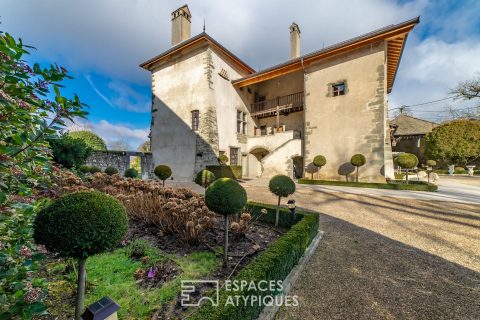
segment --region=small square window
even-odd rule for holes
[[[336,96],[345,95],[345,82],[340,82],[342,83],[333,84],[332,86],[332,90],[333,96]]]
[[[197,131],[199,126],[199,111],[197,110],[193,110],[192,113],[192,130]]]

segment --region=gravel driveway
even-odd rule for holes
[[[295,285],[292,293],[299,296],[300,306],[281,309],[276,319],[480,319],[480,205],[391,198],[378,196],[333,192],[307,186],[299,186],[294,196],[298,206],[321,212],[320,225],[325,234],[319,246]],[[244,183],[250,200],[273,203],[275,199],[268,191],[267,186]]]

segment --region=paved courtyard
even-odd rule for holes
[[[472,178],[465,183],[461,179],[444,177],[439,193],[424,193],[420,196],[415,192],[394,192],[400,197],[393,197],[385,190],[308,186],[300,185],[293,197],[297,202],[297,206],[321,212],[320,218],[321,228],[325,233],[322,241],[295,285],[292,293],[299,296],[300,306],[282,309],[276,319],[480,319],[480,203],[474,192],[480,192],[480,179]],[[276,198],[268,192],[267,181],[254,180],[243,183],[251,200],[274,203]],[[464,203],[457,203],[452,192],[458,193]],[[439,202],[438,195],[442,192],[451,195]]]

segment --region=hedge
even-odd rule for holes
[[[240,281],[244,280],[248,282],[253,281],[256,285],[262,280],[271,281],[284,280],[304,253],[306,249],[310,244],[313,238],[317,235],[319,223],[319,218],[318,214],[297,210],[297,217],[295,220],[288,209],[281,208],[279,225],[292,228],[274,242],[236,275],[232,280]],[[204,304],[192,315],[187,319],[194,320],[211,320],[232,319],[245,320],[256,319],[263,309],[262,305],[258,303],[251,304],[247,302],[245,306],[240,302],[238,306],[224,305],[229,296],[254,296],[277,295],[279,292],[271,291],[250,291],[246,289],[242,291],[233,291],[229,292],[222,288],[219,294],[219,305],[215,307],[208,303]],[[275,206],[248,202],[247,209],[251,214],[253,218],[260,215],[259,220],[268,222],[275,221]],[[263,208],[267,209],[267,214],[264,214],[259,211]]]
[[[206,169],[214,174],[217,179],[222,178],[241,179],[242,177],[242,166],[234,165],[208,165],[210,166],[206,166]]]
[[[358,182],[360,183],[353,182],[337,181],[325,180],[321,180],[299,179],[298,182],[299,184],[322,185],[342,186],[349,187],[372,188],[382,189],[399,190],[425,191],[432,192],[437,191],[438,187],[434,184],[429,184],[425,182],[419,181],[410,181],[408,185],[404,181],[396,180],[392,180],[388,183],[374,183]]]

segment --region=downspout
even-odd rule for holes
[[[305,153],[306,155],[305,148],[306,128],[306,120],[305,116],[306,110],[306,72],[304,64],[303,57],[300,60],[303,72],[303,88],[304,86],[303,94],[304,104],[303,109],[304,107],[303,118],[303,131],[301,143],[302,145],[302,177],[306,176],[305,175],[305,168],[306,164],[305,159]]]

